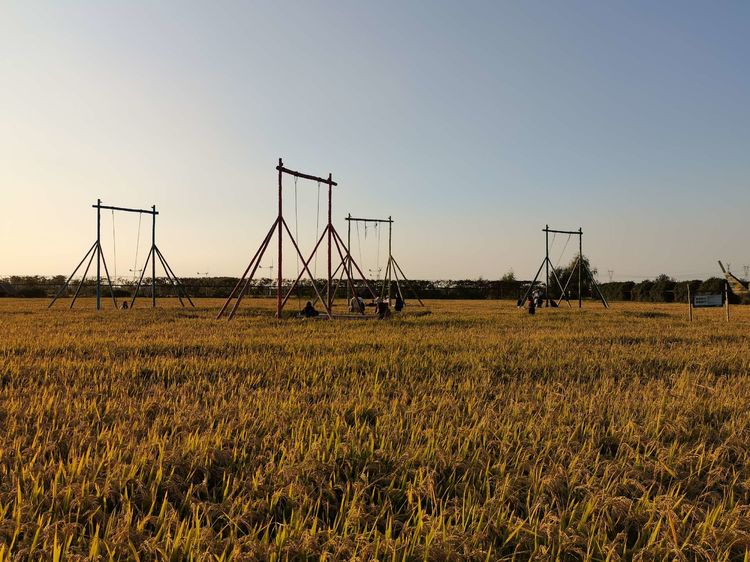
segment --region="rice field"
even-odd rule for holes
[[[46,310],[46,301],[0,299],[0,562],[8,560],[659,560],[750,560],[750,307],[734,307],[728,324],[721,310],[700,310],[690,325],[684,305],[616,304],[608,312],[588,302],[584,310],[542,309],[534,318],[517,310],[513,303],[492,301],[430,302],[431,315],[397,317],[387,321],[278,321],[259,312],[273,303],[253,300],[233,322],[213,320],[221,302],[200,300],[197,309],[168,308],[94,312],[91,308]]]

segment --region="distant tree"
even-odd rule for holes
[[[572,274],[573,276],[567,288],[568,297],[574,299],[578,299],[578,285],[577,281],[578,277],[578,257],[576,254],[566,266],[556,269],[560,281],[564,286]],[[582,292],[584,297],[592,296],[595,292],[593,286],[591,276],[595,279],[598,273],[598,269],[591,266],[588,256],[582,255],[583,266],[582,273]],[[559,297],[560,293],[553,278],[550,278],[550,293]],[[586,268],[592,273],[590,277],[586,272]]]
[[[501,277],[501,281],[510,282],[516,281],[516,277],[514,272],[512,268],[511,268]]]
[[[599,285],[600,289],[607,300],[629,301],[633,299],[633,295],[632,294],[635,283],[631,281],[627,281],[625,282],[610,282]]]
[[[666,274],[661,274],[656,277],[650,289],[650,301],[655,302],[673,302],[675,299],[675,290],[676,282],[673,278]]]
[[[654,282],[650,280],[646,279],[634,285],[632,292],[633,300],[636,301],[649,302],[652,298],[652,289]]]
[[[702,280],[692,280],[690,281],[680,282],[676,284],[674,292],[674,302],[687,302],[688,294],[688,286],[690,295],[693,296],[697,294],[702,283]]]

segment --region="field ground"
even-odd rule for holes
[[[197,301],[198,309],[135,309],[130,311],[46,310],[46,301],[0,300],[0,559],[242,560],[271,559],[446,560],[747,560],[750,556],[750,307],[734,307],[728,325],[721,310],[699,310],[689,325],[684,305],[617,304],[608,312],[588,302],[584,310],[542,310],[535,318],[518,311],[510,301],[429,302],[433,314],[381,322],[279,320],[246,312],[231,322],[213,320],[220,301]],[[249,301],[270,311],[272,302]]]

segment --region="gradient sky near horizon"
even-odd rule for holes
[[[599,270],[599,279],[639,279],[665,272],[678,278],[715,276],[717,258],[729,262],[736,273],[749,263],[750,159],[750,2],[637,1],[589,2],[318,1],[176,2],[32,2],[4,0],[0,6],[0,274],[68,274],[95,238],[95,199],[116,205],[159,208],[158,244],[178,275],[239,275],[276,216],[276,161],[281,156],[290,168],[335,178],[334,223],[345,238],[345,214],[395,217],[394,253],[410,278],[496,278],[511,269],[520,277],[531,278],[544,254],[543,226],[584,229],[584,251]],[[111,217],[104,216],[103,237],[116,251],[121,276],[133,267],[137,217],[116,217],[116,243],[112,243]],[[299,182],[297,226],[307,249],[318,228],[316,185]],[[375,229],[356,236],[364,268],[376,268]],[[553,261],[567,261],[574,246],[559,236],[552,251]],[[294,184],[287,182],[286,219],[293,221]],[[289,258],[283,273],[295,274],[295,261]]]

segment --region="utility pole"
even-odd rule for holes
[[[209,274],[209,272],[197,272],[198,277],[203,276],[204,280],[206,280]],[[204,285],[204,293],[205,297],[208,297],[208,286],[206,285]]]
[[[273,272],[274,268],[273,261],[271,258],[271,265],[267,266],[258,265],[258,269],[268,269],[269,271],[269,279],[273,279]],[[269,295],[272,295],[272,286],[269,285]]]

